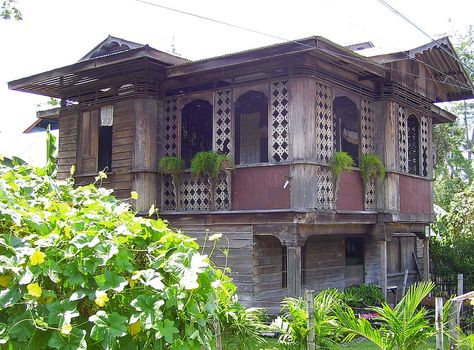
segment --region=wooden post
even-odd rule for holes
[[[387,301],[387,250],[386,252],[387,245],[385,240],[380,242],[381,265],[381,288],[383,296]]]
[[[218,321],[216,318],[215,323],[216,341],[216,350],[223,350],[222,343],[222,337],[221,332],[219,319]]]
[[[404,275],[402,290],[402,293],[401,298],[403,298],[405,296],[407,283],[408,273],[408,269],[406,269]]]
[[[288,296],[297,297],[301,295],[301,246],[287,246],[287,282]]]
[[[444,350],[444,343],[443,334],[444,336],[443,327],[443,301],[442,297],[436,297],[435,300],[435,314],[436,336],[436,350]]]
[[[307,324],[308,329],[307,342],[307,350],[315,350],[315,341],[314,318],[314,291],[312,290],[306,290],[305,293],[305,298],[307,306],[307,315],[308,319]]]
[[[430,273],[429,254],[429,238],[424,238],[423,241],[423,280],[425,281],[429,281],[430,279]]]

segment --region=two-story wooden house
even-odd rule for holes
[[[321,37],[313,37],[197,61],[190,61],[135,43],[109,36],[77,63],[8,83],[11,89],[60,98],[62,103],[57,118],[59,122],[59,178],[68,177],[71,165],[78,167],[75,177],[78,184],[91,182],[99,170],[106,169],[109,173],[104,185],[114,189],[118,198],[129,198],[132,190],[141,195],[135,204],[139,212],[147,213],[152,203],[158,207],[160,216],[200,241],[216,232],[224,234],[212,259],[219,265],[230,267],[242,301],[250,305],[276,308],[283,295],[300,295],[302,288],[321,289],[331,287],[343,288],[357,283],[376,283],[386,292],[388,286],[401,285],[405,269],[409,271],[410,281],[428,276],[428,250],[426,228],[433,218],[433,124],[455,121],[455,117],[432,103],[473,98],[474,89],[447,38],[409,51],[367,58]],[[234,159],[235,169],[222,175],[211,197],[209,182],[185,172],[176,190],[170,177],[158,174],[157,165],[162,156],[181,156],[187,163],[198,151],[216,150]],[[364,187],[357,165],[351,172],[342,173],[337,198],[334,193],[334,180],[328,164],[335,151],[347,151],[357,162],[363,154],[377,154],[385,164],[386,176],[382,182],[371,181]]]

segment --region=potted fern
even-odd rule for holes
[[[378,180],[383,180],[385,177],[385,168],[383,163],[381,159],[377,155],[373,154],[366,154],[361,157],[360,162],[360,173],[363,181],[364,189],[364,194],[367,195],[367,187],[370,182],[374,183]]]
[[[332,157],[329,163],[329,168],[333,176],[334,198],[334,204],[337,200],[338,195],[340,178],[343,171],[351,171],[351,169],[354,165],[354,161],[352,157],[346,152],[335,152]]]
[[[232,164],[231,160],[228,156],[212,151],[202,151],[204,152],[199,152],[192,158],[191,165],[191,175],[197,177],[204,177],[208,179],[210,190],[210,198],[212,209],[215,209],[215,190],[220,174],[225,171],[227,174],[232,168]]]
[[[184,160],[178,157],[174,156],[166,156],[161,158],[159,162],[159,169],[158,167],[159,172],[163,174],[167,174],[171,176],[172,182],[175,191],[176,205],[178,208],[180,204],[180,194],[179,188],[181,177],[183,173],[185,168],[185,164]]]

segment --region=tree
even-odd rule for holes
[[[23,19],[21,11],[16,7],[16,0],[3,0],[3,2],[0,8],[0,19],[7,20],[13,19],[18,21]]]

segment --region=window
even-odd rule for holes
[[[212,151],[212,139],[213,127],[212,122],[213,106],[207,101],[198,99],[186,104],[182,111],[181,142],[181,157],[185,162],[186,166],[189,167],[192,159],[196,153],[203,151]]]
[[[99,109],[92,110],[83,112],[80,122],[80,134],[79,157],[78,164],[81,173],[95,173],[99,171],[110,171],[112,167],[112,139],[113,117],[113,106],[107,106]]]
[[[420,172],[420,157],[419,150],[420,146],[419,137],[419,126],[418,119],[413,115],[409,115],[407,122],[407,126],[408,132],[407,130],[408,156],[408,172],[411,174],[418,175]]]
[[[235,140],[235,164],[249,164],[263,162],[268,162],[268,99],[263,93],[255,91],[249,91],[239,97],[236,103],[235,112],[236,117],[235,121],[236,125]]]
[[[352,157],[357,166],[359,163],[359,146],[360,134],[359,111],[354,103],[347,97],[344,96],[335,98],[333,104],[333,110],[335,115],[336,127],[336,150],[346,152]]]
[[[363,238],[346,238],[345,243],[345,266],[364,265],[364,242]]]

